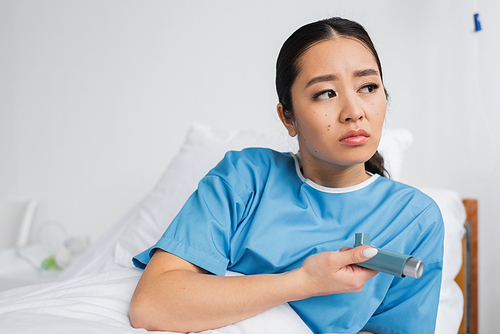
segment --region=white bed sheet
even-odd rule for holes
[[[53,334],[82,333],[118,333],[122,334],[133,333],[146,333],[145,329],[135,329],[131,327],[129,320],[129,302],[142,271],[134,268],[124,268],[117,270],[49,284],[28,286],[7,291],[0,293],[0,321],[2,333],[17,333],[30,334],[49,333]],[[262,314],[238,323],[221,328],[202,332],[208,334],[226,333],[243,334],[267,334],[271,333],[296,334],[311,334],[310,330],[286,303]]]

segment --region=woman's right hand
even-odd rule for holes
[[[295,272],[295,273],[303,283],[304,292],[310,296],[315,296],[341,293],[358,292],[362,290],[364,285],[367,281],[379,272],[354,265],[357,263],[363,262],[376,255],[377,249],[367,246],[360,246],[355,248],[344,248],[339,251],[322,252],[310,256],[304,262]]]

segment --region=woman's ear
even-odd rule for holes
[[[297,135],[297,131],[293,122],[284,116],[285,111],[282,104],[278,103],[277,107],[277,111],[280,119],[284,125],[288,132],[291,137],[295,137]]]

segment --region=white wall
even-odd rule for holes
[[[473,2],[464,0],[420,1],[239,1],[126,1],[0,0],[0,197],[36,198],[41,201],[34,233],[51,220],[61,222],[71,235],[89,234],[96,238],[115,222],[149,191],[180,145],[190,124],[195,121],[222,128],[238,128],[275,131],[281,127],[275,114],[274,65],[279,48],[287,36],[302,24],[333,15],[345,16],[361,22],[370,33],[379,51],[384,70],[385,83],[392,97],[387,118],[388,126],[411,128],[416,141],[406,158],[404,180],[412,185],[450,188],[480,200],[480,328],[483,333],[496,333],[496,313],[499,306],[500,290],[494,279],[500,276],[499,266],[485,267],[497,259],[494,249],[500,227],[496,222],[500,212],[495,190],[500,184],[498,139],[494,135],[500,116],[496,90],[500,55],[500,4],[494,0],[477,1],[484,31],[473,34]],[[477,69],[474,58],[475,44],[477,48]]]

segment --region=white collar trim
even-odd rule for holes
[[[376,174],[372,174],[368,172],[371,176],[370,178],[358,184],[349,187],[337,188],[333,188],[327,187],[320,185],[309,179],[306,179],[303,175],[300,166],[300,153],[295,154],[291,153],[291,154],[294,159],[296,172],[298,176],[302,181],[318,191],[329,193],[346,193],[356,191],[366,187],[374,182],[380,175]]]

